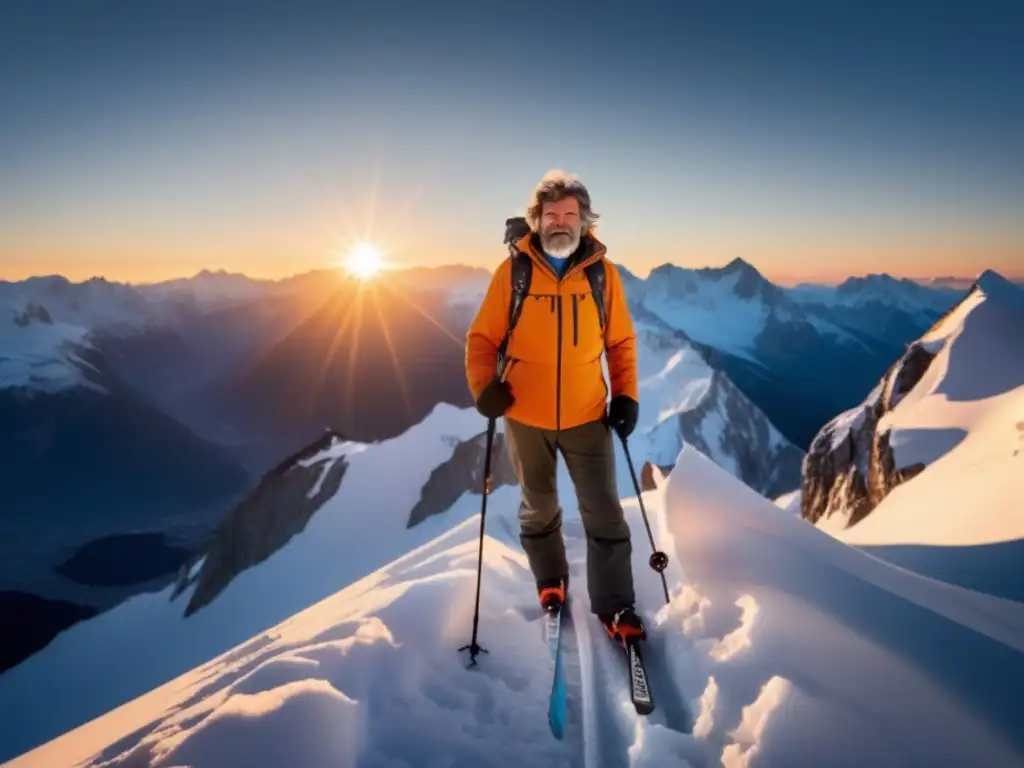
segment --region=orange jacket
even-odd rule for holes
[[[626,395],[638,401],[635,333],[619,271],[605,256],[607,248],[591,234],[585,235],[583,256],[559,279],[527,234],[515,246],[533,260],[531,285],[507,348],[505,378],[516,401],[505,415],[516,422],[547,429],[566,429],[605,417],[608,392],[600,358],[606,350],[611,396]],[[469,387],[475,400],[497,372],[497,350],[507,331],[512,294],[510,257],[506,257],[493,274],[487,292],[467,334],[466,371]],[[603,333],[584,267],[600,259],[605,267],[606,326]]]

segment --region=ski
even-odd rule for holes
[[[562,659],[561,626],[563,604],[561,608],[545,613],[544,619],[547,644],[554,664],[552,685],[549,700],[548,719],[551,730],[556,739],[562,740],[564,734],[566,715],[566,705],[567,695],[565,675]]]
[[[629,671],[631,699],[637,713],[641,715],[650,715],[655,708],[648,681],[647,673],[641,649],[641,643],[636,640],[628,640],[624,645],[625,653]]]

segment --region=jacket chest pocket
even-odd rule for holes
[[[603,342],[603,334],[600,325],[598,309],[595,304],[595,300],[590,290],[572,292],[564,298],[569,302],[571,333],[571,344],[577,348],[587,348],[598,342]]]

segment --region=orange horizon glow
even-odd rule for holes
[[[609,258],[643,278],[655,267],[668,263],[685,268],[722,267],[737,256],[754,265],[769,280],[782,286],[802,282],[837,283],[849,277],[883,272],[898,278],[972,277],[988,268],[1014,279],[1024,278],[1024,249],[1008,246],[982,249],[948,243],[930,248],[907,250],[894,246],[866,251],[853,247],[801,254],[765,248],[753,254],[723,248],[701,248],[699,252],[682,249],[620,249]],[[37,276],[60,275],[75,283],[97,278],[123,283],[144,284],[191,277],[203,271],[238,273],[260,280],[275,280],[319,270],[344,270],[344,253],[315,254],[268,253],[211,258],[205,253],[190,257],[187,253],[156,256],[150,250],[145,258],[106,256],[85,259],[82,251],[73,256],[0,260],[0,281],[15,282]],[[445,250],[401,254],[388,261],[387,268],[429,267],[458,264],[492,270],[507,253],[500,244],[482,245],[461,255]],[[988,260],[979,260],[979,253],[990,253]],[[919,265],[930,263],[928,270]]]

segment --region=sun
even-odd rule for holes
[[[385,265],[383,256],[378,248],[368,243],[359,243],[343,258],[342,265],[347,271],[360,280],[370,280],[379,274]]]

